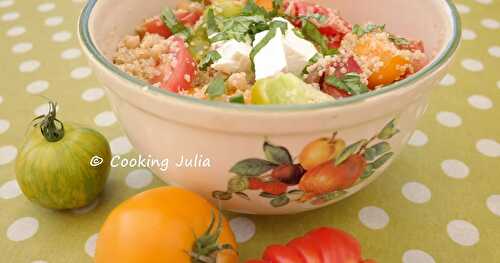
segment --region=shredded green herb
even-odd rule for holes
[[[246,4],[243,9],[241,14],[244,16],[256,16],[269,17],[269,13],[262,7],[256,4],[254,0],[248,0]]]
[[[213,8],[209,8],[207,11],[205,16],[204,16],[207,29],[207,35],[209,35],[209,36],[220,31],[218,26],[216,20]]]
[[[209,83],[207,88],[206,93],[209,97],[211,100],[224,94],[225,92],[224,78],[222,76],[218,75]]]
[[[365,34],[375,31],[384,31],[385,27],[385,25],[383,24],[367,24],[365,28],[358,24],[355,24],[352,29],[352,33],[358,36],[359,37],[363,36]]]
[[[304,36],[307,40],[311,41],[319,46],[321,53],[325,55],[332,55],[337,53],[337,49],[332,49],[328,47],[326,38],[320,33],[318,29],[313,23],[308,20],[304,20],[302,23],[302,29],[301,31]]]
[[[339,78],[333,75],[327,77],[325,80],[327,84],[334,86],[349,93],[351,95],[356,95],[364,93],[369,91],[369,90],[366,85],[362,82],[360,76],[356,73],[348,73],[343,76]]]
[[[283,0],[273,0],[272,3],[273,9],[270,13],[269,15],[272,17],[278,16],[281,12],[283,5]]]
[[[244,104],[244,96],[241,94],[237,94],[239,95],[235,95],[229,98],[229,102],[231,103]]]
[[[307,68],[313,64],[317,62],[323,57],[320,53],[316,53],[312,58],[310,58],[308,62],[305,66],[302,72],[302,74],[306,74],[307,72]]]
[[[217,51],[213,50],[211,51],[210,51],[203,57],[198,66],[199,69],[202,70],[206,70],[208,66],[209,66],[221,58],[221,56]]]
[[[190,30],[177,20],[177,19],[172,9],[166,7],[161,15],[161,19],[166,26],[168,27],[173,34],[181,34],[188,38],[192,35],[191,34]]]
[[[400,46],[405,46],[410,44],[410,41],[408,39],[401,37],[399,37],[393,34],[390,34],[389,36],[389,40],[393,42],[395,45]]]
[[[253,39],[250,33],[255,34],[254,30],[257,28],[265,30],[263,26],[266,22],[265,18],[261,16],[237,16],[223,19],[221,23],[220,32],[210,38],[211,43],[224,40],[234,39],[241,42],[249,42]]]

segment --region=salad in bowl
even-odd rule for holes
[[[246,104],[300,104],[332,101],[369,92],[401,80],[423,68],[428,60],[422,41],[408,39],[389,32],[384,24],[365,23],[353,24],[342,17],[336,9],[299,0],[214,0],[202,2],[181,2],[174,8],[167,7],[158,11],[158,15],[144,19],[137,27],[134,33],[126,36],[120,41],[113,57],[113,63],[128,74],[168,91],[201,99]]]

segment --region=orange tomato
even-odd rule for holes
[[[256,0],[255,2],[257,5],[262,7],[268,11],[271,11],[273,9],[273,5],[272,0]]]
[[[406,72],[407,68],[410,64],[409,60],[401,56],[397,55],[392,51],[391,47],[395,48],[393,43],[387,38],[379,38],[373,33],[369,33],[362,36],[355,47],[354,52],[359,56],[365,57],[369,61],[376,57],[384,64],[380,68],[376,69],[368,79],[368,87],[372,89],[380,85],[388,85],[400,79]],[[374,71],[374,68],[370,69]]]
[[[224,217],[220,216],[218,210],[207,201],[196,194],[176,187],[161,187],[140,193],[124,202],[114,209],[106,220],[100,231],[96,247],[96,263],[112,263],[116,262],[127,263],[163,263],[167,262],[186,263],[194,262],[197,255],[206,257],[219,263],[238,263],[238,256],[235,251],[237,247],[234,237],[227,222]],[[217,229],[221,230],[219,237],[214,239],[220,250],[211,252],[203,251],[211,244],[207,244],[207,233],[215,237],[217,233]],[[201,245],[204,249],[197,249],[195,245]],[[230,245],[232,249],[226,247]]]

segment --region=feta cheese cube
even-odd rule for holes
[[[287,70],[291,73],[298,75],[302,72],[304,68],[308,63],[311,58],[318,53],[315,46],[310,42],[300,37],[291,29],[286,31],[285,37],[283,42],[288,66]]]
[[[245,72],[249,71],[250,67],[250,62],[249,55],[252,47],[248,44],[231,39],[227,41],[214,43],[212,46],[221,56],[221,58],[213,63],[211,67],[218,71],[225,72],[223,73],[230,74],[240,72]]]
[[[287,69],[287,62],[284,48],[283,43],[283,35],[281,30],[276,30],[275,36],[264,46],[257,52],[254,58],[255,74],[255,79],[257,80],[273,76]],[[255,36],[255,39],[253,43],[254,48],[267,34],[270,31],[268,30],[257,33]]]

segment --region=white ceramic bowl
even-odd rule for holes
[[[355,5],[352,0],[318,1],[319,4],[338,9],[345,18],[354,23],[372,22],[386,25],[387,30],[414,39],[424,40],[427,54],[433,59],[424,69],[404,80],[379,90],[361,95],[332,102],[310,105],[270,106],[238,105],[204,101],[182,96],[153,87],[118,70],[109,60],[121,38],[130,33],[143,19],[157,14],[168,4],[173,5],[175,1],[155,0],[142,1],[136,0],[89,0],[82,13],[79,23],[79,34],[82,47],[89,60],[95,74],[105,87],[113,109],[132,144],[145,157],[151,159],[169,159],[168,171],[162,171],[158,166],[152,167],[156,174],[169,183],[190,189],[214,200],[214,196],[224,200],[220,202],[222,208],[242,213],[271,214],[295,213],[317,208],[340,200],[358,191],[377,178],[401,150],[414,130],[418,120],[426,110],[428,93],[443,76],[460,40],[460,27],[459,16],[450,0],[357,0]],[[261,190],[248,190],[248,175],[260,175],[259,178],[270,178],[269,171],[265,171],[276,166],[266,161],[263,145],[266,141],[285,148],[268,148],[268,155],[284,163],[288,162],[287,149],[296,164],[305,145],[321,137],[331,137],[332,133],[337,132],[337,138],[350,145],[359,140],[373,138],[389,123],[394,124],[395,128],[387,128],[382,136],[371,141],[368,147],[383,141],[387,142],[379,150],[393,152],[394,156],[384,155],[388,162],[378,161],[378,168],[351,184],[348,177],[356,173],[345,172],[348,161],[343,162],[337,169],[330,167],[322,171],[324,176],[314,175],[311,167],[308,183],[299,191],[297,185],[288,187],[287,192],[278,196],[265,193]],[[178,167],[173,163],[182,158],[196,158],[210,158],[210,167]],[[322,148],[310,146],[304,156],[309,159]],[[392,137],[384,136],[395,129],[400,131]],[[260,159],[242,163],[240,161],[249,158]],[[374,154],[376,147],[369,150]],[[239,162],[239,167],[232,167]]]

